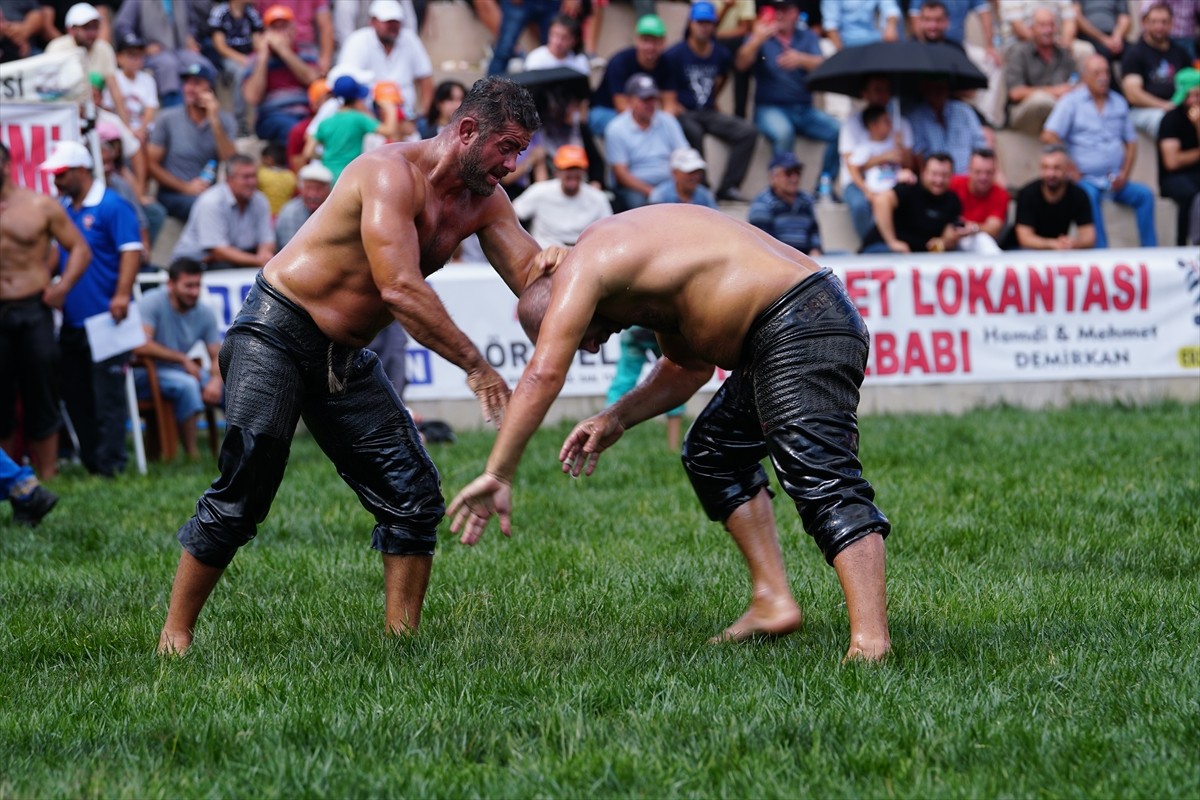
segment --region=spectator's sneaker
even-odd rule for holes
[[[732,187],[721,191],[716,198],[721,201],[744,203],[748,203],[749,201],[738,187]]]
[[[41,521],[54,507],[60,498],[39,484],[24,498],[10,498],[13,508],[13,519],[16,523],[32,527],[36,527]]]

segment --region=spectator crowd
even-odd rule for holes
[[[1156,203],[1168,199],[1178,208],[1175,245],[1200,239],[1200,97],[1195,0],[693,0],[682,30],[669,30],[653,0],[633,0],[636,22],[613,53],[597,53],[606,2],[473,0],[472,8],[493,39],[478,74],[524,72],[544,123],[502,186],[539,244],[572,244],[587,225],[607,215],[653,203],[698,203],[740,214],[778,240],[813,256],[832,252],[818,225],[818,206],[842,203],[864,252],[895,252],[1106,247],[1105,203],[1130,207],[1142,246],[1156,246]],[[430,138],[446,125],[467,88],[458,80],[437,81],[423,35],[428,0],[102,0],[95,4],[33,0],[0,0],[0,62],[83,48],[90,100],[83,112],[86,146],[61,144],[40,168],[54,177],[61,205],[27,204],[29,235],[20,241],[4,226],[5,253],[59,242],[61,278],[53,290],[31,279],[0,300],[6,308],[35,294],[64,315],[57,341],[38,308],[23,309],[34,322],[0,326],[0,444],[10,450],[19,431],[43,479],[54,476],[60,396],[65,400],[85,467],[110,476],[124,466],[122,380],[130,354],[93,363],[81,320],[101,310],[123,317],[139,270],[172,267],[167,287],[155,298],[149,348],[136,356],[165,361],[189,455],[195,452],[194,416],[204,402],[218,402],[219,380],[180,356],[187,344],[213,345],[208,319],[193,312],[193,293],[206,270],[263,266],[334,191],[341,171],[358,155],[391,142]],[[890,74],[863,74],[855,98],[809,90],[808,76],[837,53],[902,40],[961,51],[987,77],[987,88],[963,93],[941,74],[899,84]],[[1024,186],[1008,186],[996,138],[1006,128],[1041,148],[1037,179]],[[623,343],[623,380],[631,385],[649,350],[634,331]],[[752,198],[742,192],[758,146],[770,148],[765,189]],[[1154,144],[1157,186],[1133,181],[1140,136]],[[173,218],[171,264],[151,264],[151,252]],[[708,137],[724,143],[723,169],[712,175],[704,155]],[[820,164],[802,164],[795,152],[798,137],[823,148]],[[12,184],[7,150],[1,159],[6,209],[25,194]],[[817,198],[800,188],[806,169],[821,189]],[[539,46],[520,50],[533,31]]]

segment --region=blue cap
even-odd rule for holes
[[[190,77],[200,77],[206,80],[211,86],[215,86],[216,78],[214,71],[204,64],[199,62],[195,62],[181,67],[178,74],[181,79],[185,80]]]
[[[772,170],[779,168],[787,170],[797,168],[803,169],[803,165],[792,152],[786,152],[774,156],[769,163],[769,169]]]
[[[690,21],[707,22],[717,22],[718,18],[715,7],[712,3],[703,0],[692,4],[689,17]]]
[[[369,87],[356,81],[352,76],[344,75],[337,78],[331,89],[332,94],[346,102],[356,101],[366,98],[370,92]]]

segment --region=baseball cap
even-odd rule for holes
[[[369,7],[369,16],[380,21],[402,21],[404,16],[403,8],[398,0],[373,0]]]
[[[564,170],[574,168],[587,169],[589,164],[586,152],[583,147],[576,145],[563,145],[558,148],[555,154],[553,162],[556,170]]]
[[[118,52],[128,51],[134,49],[144,49],[146,45],[145,42],[137,33],[130,31],[120,38],[116,48]]]
[[[89,71],[88,78],[89,83],[94,89],[101,90],[105,89],[106,81],[105,77],[102,73],[95,71]]]
[[[671,169],[687,173],[703,170],[707,168],[707,164],[701,155],[696,149],[689,147],[681,147],[672,152],[670,158],[670,165]]]
[[[658,97],[660,93],[652,77],[644,73],[636,73],[629,78],[625,85],[625,94],[642,99],[646,99],[652,97]]]
[[[400,105],[404,102],[401,90],[398,84],[393,81],[380,81],[375,84],[373,92],[373,97],[376,103],[390,103],[396,105]]]
[[[59,141],[50,157],[40,165],[39,170],[55,174],[59,174],[69,169],[79,167],[91,169],[93,165],[91,154],[82,143],[71,141]]]
[[[689,16],[690,21],[709,22],[717,22],[718,19],[715,7],[712,3],[701,0],[692,4]]]
[[[331,171],[319,161],[311,161],[300,169],[297,174],[298,180],[313,180],[325,183],[333,183],[333,176]]]
[[[641,17],[638,19],[635,30],[636,35],[643,35],[664,38],[666,34],[666,29],[663,20],[657,14],[650,14]]]
[[[212,70],[205,65],[199,62],[194,62],[181,67],[178,74],[181,79],[185,80],[190,77],[200,77],[207,81],[211,86],[215,86],[216,77]]]
[[[309,86],[307,90],[307,95],[311,106],[315,107],[321,104],[330,91],[326,78],[316,78]]]
[[[263,14],[263,24],[269,26],[275,22],[282,20],[294,21],[295,17],[294,13],[291,8],[279,4],[275,4],[267,8]]]
[[[115,123],[107,120],[103,120],[96,123],[95,130],[101,142],[114,141],[121,138],[121,132]]]
[[[785,152],[775,156],[769,161],[769,170],[779,169],[783,169],[787,170],[797,168],[802,169],[803,165],[792,152]]]
[[[369,95],[369,87],[359,83],[352,77],[344,75],[336,79],[331,90],[334,95],[346,102],[350,102],[363,99]]]
[[[1200,70],[1191,67],[1182,69],[1175,73],[1175,84],[1176,90],[1171,100],[1172,104],[1179,105],[1183,103],[1189,91],[1194,88],[1200,87]]]
[[[68,10],[64,20],[64,23],[67,28],[84,26],[101,18],[99,11],[92,5],[88,3],[77,3]]]

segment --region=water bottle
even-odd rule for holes
[[[808,22],[808,16],[806,12],[801,12],[797,24],[797,30],[802,31],[808,30],[809,27]]]
[[[199,177],[210,185],[216,183],[218,161],[210,159],[205,165],[200,174]]]
[[[818,189],[818,194],[819,202],[823,204],[828,204],[832,202],[832,180],[828,173],[822,173],[819,180]]]

